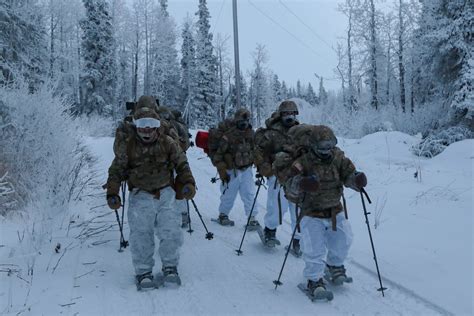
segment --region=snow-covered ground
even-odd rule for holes
[[[370,135],[358,140],[340,139],[339,145],[369,179],[367,190],[373,202],[367,208],[384,285],[388,288],[384,297],[377,291],[378,282],[359,194],[346,189],[350,219],[355,237],[347,267],[355,282],[336,289],[333,302],[311,303],[296,287],[302,280],[303,260],[289,256],[282,278],[283,285],[275,291],[272,281],[277,278],[284,256],[283,247],[272,250],[264,249],[256,233],[248,233],[243,246],[244,255],[238,257],[234,251],[239,245],[245,221],[242,204],[238,199],[230,217],[236,220],[236,227],[222,227],[209,220],[217,215],[219,196],[218,185],[209,181],[216,174],[207,157],[198,148],[191,148],[188,155],[199,188],[195,200],[209,229],[216,237],[210,241],[204,239],[205,233],[196,213],[192,213],[193,235],[186,234],[179,269],[183,284],[179,289],[161,289],[145,292],[136,292],[129,249],[118,253],[119,235],[114,214],[105,205],[104,192],[99,191],[80,202],[53,226],[53,237],[33,252],[27,251],[21,220],[3,220],[0,224],[0,314],[23,315],[128,315],[195,314],[199,315],[254,314],[388,315],[431,315],[444,314],[471,315],[473,298],[473,225],[472,216],[474,140],[467,140],[450,145],[441,155],[429,160],[413,156],[408,149],[418,139],[398,132],[384,132]],[[111,138],[89,138],[89,146],[99,157],[99,165],[105,182],[107,169],[113,157]],[[289,217],[277,234],[285,245],[290,239]],[[263,218],[266,195],[264,190],[258,200],[259,220]],[[53,250],[59,242],[62,246],[58,253]],[[28,265],[33,268],[33,275],[28,275]]]

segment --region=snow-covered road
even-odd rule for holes
[[[387,290],[384,298],[377,290],[378,284],[359,195],[347,192],[349,215],[356,237],[347,266],[348,272],[354,279],[354,283],[333,289],[335,296],[333,301],[312,303],[296,287],[302,280],[303,260],[289,256],[282,278],[283,285],[275,290],[272,281],[277,278],[284,256],[283,246],[272,250],[263,248],[256,233],[247,233],[242,256],[235,255],[242,236],[245,221],[242,203],[238,200],[230,216],[237,222],[235,227],[221,227],[209,219],[216,216],[219,197],[218,185],[209,181],[216,174],[208,159],[198,148],[191,148],[188,155],[198,186],[198,193],[195,200],[214,239],[209,241],[196,213],[191,212],[193,235],[186,233],[179,269],[183,284],[179,289],[161,289],[145,292],[136,292],[129,249],[118,253],[119,235],[114,215],[105,205],[103,192],[97,192],[71,210],[36,257],[34,276],[28,276],[24,260],[29,254],[20,253],[16,231],[21,231],[21,223],[1,222],[0,264],[12,264],[22,271],[9,275],[0,272],[0,313],[28,315],[177,315],[182,314],[209,315],[241,314],[308,315],[317,313],[323,315],[427,315],[448,314],[467,315],[472,313],[472,256],[472,165],[474,141],[470,140],[454,144],[438,157],[431,160],[418,159],[407,151],[416,138],[399,133],[377,133],[358,140],[341,140],[340,145],[359,168],[367,173],[369,181],[368,191],[374,203],[368,207],[380,268]],[[87,143],[99,158],[98,167],[105,182],[107,168],[113,158],[111,138],[90,138]],[[284,245],[290,240],[289,217],[277,234]],[[266,193],[264,189],[258,198],[259,220],[263,218]],[[421,183],[412,176],[420,169],[423,177]],[[63,245],[58,254],[53,249],[57,243]],[[460,287],[458,281],[468,279]],[[372,227],[377,219],[378,229]]]

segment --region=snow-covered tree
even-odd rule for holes
[[[321,104],[327,104],[328,100],[328,92],[327,94],[325,87],[324,89],[323,79],[324,78],[320,77],[319,89],[319,93],[318,97]]]
[[[473,129],[474,101],[474,90],[473,86],[474,72],[474,61],[473,40],[474,34],[472,21],[474,21],[474,2],[467,0],[458,0],[454,1],[442,0],[424,1],[423,4],[419,29],[417,33],[415,57],[418,61],[418,74],[416,91],[420,103],[425,104],[442,102],[450,108],[450,114],[445,121],[440,123],[456,124],[462,121]]]
[[[89,115],[93,113],[101,114],[105,114],[110,111],[111,107],[115,102],[114,98],[115,94],[116,72],[114,54],[115,43],[113,33],[112,20],[108,4],[105,0],[83,0],[86,11],[86,18],[81,20],[80,24],[83,31],[82,37],[83,71],[81,78],[81,103],[76,113]]]
[[[180,75],[177,49],[176,48],[176,26],[173,19],[171,18],[166,10],[166,1],[161,0],[159,7],[155,8],[153,34],[151,40],[150,52],[152,57],[151,67],[150,90],[151,94],[159,98],[161,104],[175,108],[179,108],[179,97],[181,89],[179,85]]]
[[[40,7],[36,1],[16,0],[18,1],[0,1],[0,85],[6,85],[19,78],[23,79],[28,83],[31,90],[37,89],[42,82],[48,70],[47,64],[46,37],[44,22],[42,17]]]
[[[218,111],[216,103],[217,89],[217,60],[213,53],[213,49],[212,40],[213,36],[210,30],[210,16],[206,0],[199,0],[199,6],[196,15],[198,15],[196,41],[196,53],[197,81],[196,94],[192,112],[192,122],[197,126],[205,127],[214,125],[218,119],[217,115]]]
[[[311,84],[312,83],[308,83],[307,90],[306,88],[306,93],[304,97],[304,99],[312,105],[314,106],[319,104],[319,100]]]
[[[258,43],[252,55],[254,63],[254,67],[250,75],[251,76],[250,101],[250,110],[253,115],[253,119],[256,126],[261,126],[264,120],[263,115],[265,115],[268,109],[269,101],[269,92],[270,92],[267,74],[266,64],[268,60],[268,53],[264,45]]]
[[[181,60],[181,79],[180,83],[182,89],[181,98],[184,107],[192,104],[195,92],[196,86],[196,45],[193,34],[192,26],[192,22],[189,16],[188,16],[183,25],[182,33]]]

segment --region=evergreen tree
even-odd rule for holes
[[[210,30],[210,15],[207,7],[206,0],[199,0],[199,7],[196,13],[198,17],[197,27],[196,46],[197,83],[196,94],[191,119],[195,126],[206,127],[214,125],[217,120],[217,114],[219,113],[216,102],[217,90],[217,62],[216,58],[213,54],[213,49],[212,40],[213,36]]]
[[[29,84],[30,90],[35,90],[41,84],[43,79],[46,74],[46,48],[45,29],[43,23],[42,17],[39,13],[41,11],[35,1],[16,0],[18,1],[0,1],[0,48],[0,86],[11,83],[18,77],[22,77]]]
[[[301,98],[304,96],[304,93],[303,93],[300,80],[297,80],[296,89],[296,97]]]
[[[312,83],[308,83],[308,88],[307,86],[306,93],[304,99],[312,105],[315,106],[315,105],[319,104],[319,102],[318,97],[317,97],[311,84]]]
[[[189,16],[184,23],[182,32],[181,61],[181,85],[182,89],[181,98],[184,107],[188,104],[192,104],[196,87],[196,60],[195,41],[193,36],[192,27],[192,22]]]
[[[424,1],[419,29],[416,35],[417,49],[415,53],[418,61],[417,96],[421,103],[433,104],[447,99],[452,110],[449,116],[450,124],[455,124],[463,120],[468,121],[472,129],[474,113],[473,67],[474,63],[473,41],[474,35],[472,22],[474,18],[474,5],[472,1],[466,0],[453,1],[443,0]]]
[[[281,100],[285,100],[289,98],[289,92],[285,81],[282,81],[280,94],[281,98]]]
[[[320,79],[319,90],[319,98],[320,104],[324,105],[327,104],[328,99],[328,95],[324,87],[323,80],[322,76]]]
[[[278,75],[275,74],[272,79],[271,87],[273,99],[273,103],[275,103],[275,104],[282,101],[283,100],[282,93],[282,85],[279,80]]]
[[[86,18],[80,21],[80,25],[83,31],[82,40],[83,66],[83,72],[81,78],[81,104],[76,113],[89,115],[93,113],[104,114],[108,111],[114,102],[116,75],[114,55],[114,42],[112,22],[107,2],[104,0],[83,0],[86,11]]]
[[[151,94],[159,98],[161,104],[176,108],[178,108],[180,89],[179,83],[180,79],[179,70],[178,55],[176,47],[176,28],[173,20],[163,8],[167,8],[161,0],[161,4],[157,9],[155,31],[152,38],[150,53],[152,57],[150,85]]]

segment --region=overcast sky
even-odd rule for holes
[[[265,45],[269,54],[268,66],[282,79],[291,85],[295,85],[298,78],[304,83],[310,82],[317,89],[319,81],[314,74],[324,77],[326,87],[332,89],[339,89],[340,83],[335,78],[334,69],[337,63],[336,53],[331,47],[336,47],[336,43],[343,40],[346,24],[346,18],[336,10],[339,0],[238,0],[239,36],[241,70],[246,74],[248,70],[252,68],[252,59],[251,52],[255,49],[257,42]],[[211,16],[211,30],[215,36],[217,32],[229,36],[229,56],[233,62],[233,49],[232,0],[208,0],[208,6]],[[188,12],[194,18],[194,14],[197,10],[198,0],[169,0],[169,11],[180,28]]]

